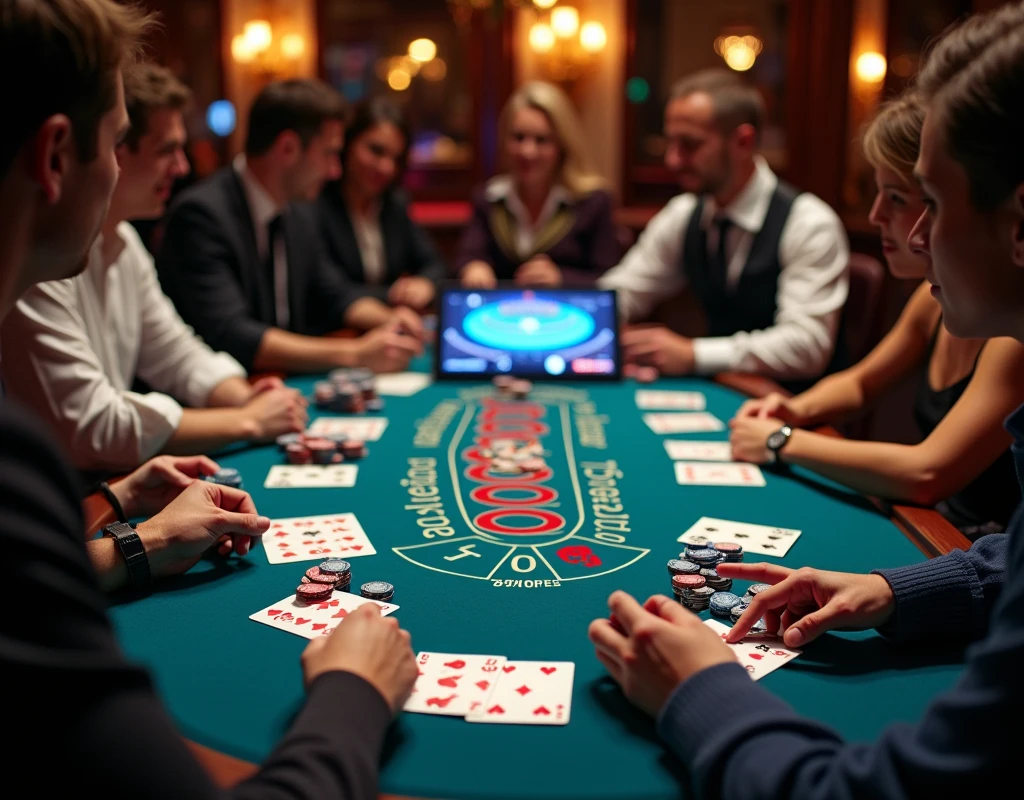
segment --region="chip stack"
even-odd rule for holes
[[[749,594],[752,598],[755,597],[762,592],[767,590],[771,588],[771,584],[759,583],[750,586],[747,590],[747,594]]]
[[[338,452],[338,446],[332,441],[325,438],[307,438],[304,443],[306,447],[310,452],[313,464],[325,465],[336,463],[340,463],[343,459],[342,455]]]
[[[320,563],[318,569],[320,574],[326,576],[335,578],[335,583],[334,588],[339,591],[349,591],[351,580],[351,566],[348,561],[341,559],[329,559]]]
[[[705,548],[695,549],[687,548],[685,552],[687,561],[689,560],[703,568],[714,568],[723,561],[723,556],[716,550],[709,548]]]
[[[728,591],[732,586],[732,579],[726,577],[720,576],[716,569],[710,568],[701,568],[699,574],[705,578],[707,585],[717,591]]]
[[[288,463],[294,465],[305,465],[312,464],[325,465],[336,464],[365,457],[369,453],[363,441],[350,439],[343,434],[332,434],[320,437],[310,437],[299,434],[285,434],[277,438],[277,443],[285,452]]]
[[[670,559],[667,564],[669,574],[673,576],[685,574],[697,574],[702,570],[698,565],[686,560],[678,559]]]
[[[296,588],[296,597],[301,600],[311,603],[321,602],[330,598],[334,587],[330,584],[312,582],[302,583]]]
[[[684,606],[695,613],[709,609],[711,595],[715,594],[715,590],[706,585],[701,587],[696,587],[687,591],[684,595],[683,602]]]
[[[384,403],[377,393],[374,375],[371,370],[364,368],[352,368],[348,369],[337,369],[330,372],[326,381],[319,381],[314,386],[314,399],[318,408],[338,413],[362,413],[366,411],[381,411],[384,407]]]
[[[730,609],[729,614],[730,620],[735,624],[746,610],[748,607],[748,603],[745,603],[742,598],[738,598],[739,602]]]
[[[744,550],[739,544],[728,542],[712,543],[711,548],[722,555],[725,562],[732,563],[742,562],[744,557]]]
[[[231,468],[223,468],[210,475],[203,477],[206,481],[233,488],[241,489],[243,485],[242,479],[238,470]]]
[[[394,597],[394,586],[388,582],[382,581],[371,581],[362,585],[360,593],[362,597],[382,602],[388,602]]]
[[[717,591],[709,598],[709,607],[712,615],[717,618],[722,619],[730,619],[731,610],[741,604],[740,598],[731,592],[721,591]]]

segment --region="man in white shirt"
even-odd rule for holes
[[[730,370],[754,372],[785,381],[816,378],[843,359],[839,325],[848,292],[848,241],[836,212],[818,198],[783,184],[755,151],[764,114],[761,96],[732,72],[705,69],[677,84],[665,112],[666,166],[677,175],[683,191],[651,220],[635,246],[599,282],[600,287],[618,290],[620,306],[627,320],[634,323],[648,315],[656,303],[689,286],[707,316],[708,336],[691,340],[661,327],[627,330],[622,339],[626,361],[655,367],[663,374],[715,373]]]
[[[243,367],[230,355],[214,352],[185,325],[159,286],[152,259],[126,218],[144,219],[161,217],[174,180],[188,173],[182,112],[190,93],[167,70],[154,65],[141,65],[125,77],[126,103],[132,127],[117,150],[121,172],[101,233],[91,252],[86,270],[74,278],[37,285],[23,296],[4,324],[1,336],[6,390],[50,423],[80,470],[130,470],[158,453],[199,454],[235,441],[256,441],[303,429],[307,420],[306,403],[299,393],[272,379],[249,386]],[[144,394],[131,391],[137,377],[154,389]]]

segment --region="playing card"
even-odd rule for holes
[[[802,654],[803,651],[788,649],[778,637],[760,635],[746,638],[735,644],[727,643],[739,662],[748,672],[753,680],[758,680]],[[723,640],[731,628],[715,620],[706,620],[705,624],[721,636]]]
[[[496,687],[506,656],[469,655],[422,652],[417,655],[419,675],[411,694],[403,709],[408,712],[455,716],[465,716],[473,706],[482,707]]]
[[[341,623],[348,614],[366,603],[372,603],[380,607],[382,615],[389,615],[400,607],[396,605],[372,600],[345,592],[335,591],[329,599],[320,603],[308,603],[292,595],[251,615],[250,619],[272,627],[310,639],[331,633],[337,625]]]
[[[635,397],[637,408],[644,410],[665,410],[704,411],[706,407],[706,400],[704,395],[698,392],[654,390],[636,390]]]
[[[663,444],[670,458],[677,461],[697,461],[732,462],[732,448],[729,442],[665,440]]]
[[[690,485],[745,486],[765,487],[766,483],[761,470],[755,465],[736,463],[719,464],[702,462],[676,461],[675,466],[676,479],[679,484]]]
[[[368,442],[376,441],[380,439],[388,425],[388,420],[380,417],[318,417],[309,427],[305,434],[312,437],[343,434],[352,439]]]
[[[346,464],[337,465],[272,465],[264,484],[264,488],[349,488],[355,485],[359,466]]]
[[[331,558],[341,558],[345,559],[376,554],[375,549],[354,514],[342,513],[331,515],[291,518],[272,520],[270,528],[262,537],[263,544],[269,563],[276,564]]]
[[[394,374],[379,375],[375,377],[376,392],[382,396],[412,396],[431,384],[432,380],[431,376],[426,373],[405,372]]]
[[[751,553],[779,557],[784,557],[801,534],[800,530],[737,522],[706,517],[702,517],[676,541],[688,544],[701,545],[717,542],[731,542],[741,545],[746,553]]]
[[[573,680],[575,665],[570,662],[520,661],[508,661],[501,667],[501,675],[497,686],[488,699],[466,715],[467,722],[506,724],[565,725],[569,722],[571,707]]]
[[[703,432],[723,431],[726,425],[713,415],[707,412],[681,412],[679,413],[648,413],[643,415],[643,421],[657,434]]]

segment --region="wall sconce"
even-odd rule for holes
[[[715,52],[719,54],[730,69],[740,72],[746,71],[752,68],[757,57],[763,49],[763,42],[755,35],[749,33],[744,35],[723,35],[716,38],[714,44]]]
[[[392,90],[399,92],[407,90],[415,77],[419,76],[428,81],[437,82],[446,78],[447,66],[443,59],[437,57],[437,45],[430,38],[420,38],[411,42],[408,47],[407,54],[383,59],[377,64],[377,74]]]
[[[543,65],[552,79],[561,83],[573,83],[594,65],[596,56],[603,51],[607,43],[607,34],[603,25],[596,21],[586,21],[581,25],[579,11],[575,7],[556,5],[545,18],[539,17],[530,29],[528,39],[530,47],[541,59]],[[535,7],[544,8],[554,6],[554,2],[548,3],[544,0],[534,0]]]
[[[234,36],[231,41],[231,56],[237,63],[251,66],[253,70],[262,74],[269,80],[293,72],[305,52],[306,44],[304,39],[299,33],[289,33],[280,38],[275,48],[275,36],[270,22],[266,20],[252,20],[244,24],[243,32]]]
[[[858,79],[865,83],[872,84],[880,83],[885,77],[887,70],[887,63],[885,57],[881,53],[875,52],[863,52],[857,59],[855,63],[855,73]]]

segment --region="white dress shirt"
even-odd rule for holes
[[[104,265],[99,240],[93,247],[87,269],[75,278],[39,284],[26,293],[4,323],[2,340],[6,390],[50,423],[80,469],[131,469],[160,452],[180,424],[183,404],[202,408],[212,390],[225,379],[246,374],[241,365],[227,354],[212,352],[180,318],[169,299],[162,293],[151,257],[133,228],[123,221],[116,229],[124,247],[113,263]],[[144,395],[130,390],[136,375],[155,390]]]
[[[557,184],[550,190],[537,221],[533,220],[517,192],[512,178],[507,175],[500,175],[491,179],[486,185],[485,196],[491,202],[503,201],[515,221],[516,249],[521,258],[525,258],[532,253],[537,236],[544,227],[555,215],[563,204],[571,204],[572,196],[564,186]]]
[[[387,275],[387,265],[385,247],[380,224],[381,206],[380,202],[374,202],[366,215],[360,215],[349,208],[349,215],[354,231],[364,273],[364,282],[369,285],[380,285],[385,282]]]
[[[694,339],[695,370],[705,374],[731,370],[753,372],[780,379],[816,377],[826,369],[833,354],[842,311],[848,295],[849,248],[846,233],[838,216],[826,203],[808,192],[797,196],[782,232],[779,247],[780,272],[776,300],[775,324],[768,328],[721,337]],[[617,290],[620,308],[627,319],[635,322],[649,314],[657,302],[669,298],[687,285],[683,253],[684,237],[697,203],[696,195],[686,194],[674,198],[651,220],[637,242],[618,265],[598,280],[601,288]],[[707,232],[709,254],[718,251],[717,230],[711,223],[716,214],[727,216],[733,224],[728,230],[726,246],[727,286],[736,287],[742,275],[755,235],[761,230],[778,179],[763,159],[757,156],[755,172],[738,196],[726,207],[718,210],[712,198],[706,198],[701,224]]]
[[[240,153],[233,161],[233,166],[242,183],[252,218],[257,244],[257,250],[261,263],[266,259],[268,250],[269,224],[277,216],[284,213],[284,209],[276,204],[247,166],[245,155]],[[276,327],[287,330],[290,319],[288,281],[287,250],[283,230],[276,238],[274,244],[273,262]]]

